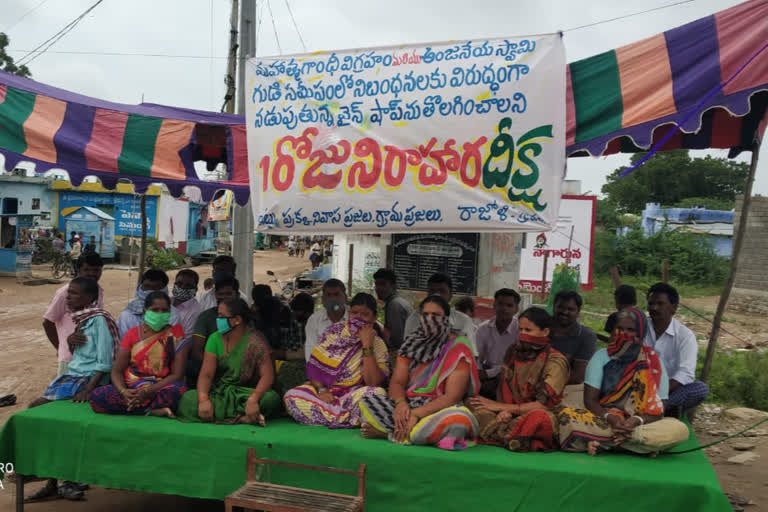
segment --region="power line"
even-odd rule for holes
[[[26,12],[19,18],[9,26],[2,31],[5,32],[9,31],[20,23],[24,19],[29,15],[36,11],[39,8],[49,0],[43,0],[31,9]]]
[[[270,0],[267,0],[267,5],[270,15],[272,23],[279,54],[282,55],[282,51],[275,20],[272,10]]]
[[[290,6],[289,0],[284,0],[289,13],[291,19],[293,24],[301,43],[304,53],[307,53],[307,48],[298,26]]]
[[[257,14],[256,25],[256,30],[254,46],[254,56],[258,55],[259,42],[262,24],[263,24],[265,2],[261,2],[261,4]]]
[[[569,32],[586,28],[606,23],[624,19],[648,13],[693,2],[694,0],[684,0],[675,3],[661,6],[613,18],[595,22],[562,30],[562,32]]]
[[[27,65],[44,53],[79,24],[80,21],[96,7],[104,0],[98,0],[81,14],[59,31],[32,51],[20,59],[18,65],[22,65],[22,60],[24,65]],[[41,50],[40,49],[47,44],[47,46]],[[36,54],[30,58],[30,55],[34,54],[35,52]]]
[[[189,55],[167,54],[151,54],[143,53],[121,52],[108,52],[86,51],[54,51],[53,50],[45,52],[51,54],[89,55],[98,56],[126,56],[147,57],[170,58],[195,59],[227,59],[227,57],[221,57],[213,55]],[[8,52],[29,53],[31,50],[7,50]]]

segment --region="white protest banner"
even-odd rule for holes
[[[547,256],[547,292],[551,283],[555,267],[564,263],[579,270],[582,289],[590,291],[593,287],[593,247],[597,197],[564,195],[560,203],[558,219],[552,231],[526,234],[526,246],[521,250],[520,281],[520,291],[542,293],[542,276],[544,269],[545,253]]]
[[[256,230],[280,233],[345,232],[548,231],[556,221],[565,166],[565,52],[560,34],[525,37],[328,52],[296,56],[255,58],[246,62],[246,114],[250,181]]]

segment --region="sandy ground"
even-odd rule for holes
[[[62,284],[51,284],[36,286],[21,285],[13,278],[1,277],[0,282],[0,324],[4,327],[0,342],[0,396],[13,393],[19,398],[16,406],[0,408],[0,428],[12,414],[21,410],[41,393],[56,375],[56,352],[45,336],[41,326],[43,314],[52,296]],[[203,511],[223,509],[223,505],[217,502],[103,489],[93,489],[87,492],[87,503],[77,503],[60,500],[27,506],[29,510],[37,512],[60,511],[101,511],[108,506],[112,512],[142,510],[147,511]],[[279,279],[289,279],[310,266],[307,259],[289,258],[285,252],[259,251],[254,254],[254,280],[258,283],[268,283],[267,270],[272,270]],[[106,269],[100,282],[105,291],[105,308],[116,316],[133,296],[137,278],[137,271]],[[14,511],[15,488],[7,483],[4,490],[0,488],[0,512]],[[193,268],[199,273],[201,281],[211,276],[211,265]],[[34,270],[35,276],[45,276],[42,266]],[[28,484],[28,494],[42,484]],[[172,283],[175,276],[175,270],[168,273]],[[272,283],[273,289],[277,290],[276,284]]]
[[[0,394],[14,393],[19,397],[17,406],[0,408],[0,428],[9,416],[21,410],[42,392],[56,374],[56,353],[47,340],[41,327],[42,315],[51,297],[59,285],[23,286],[11,278],[0,278],[0,325],[6,327],[0,339]],[[768,424],[765,424],[757,437],[738,438],[706,451],[724,490],[752,500],[756,504],[746,507],[748,511],[768,511]],[[87,492],[87,501],[80,503],[59,500],[26,506],[28,510],[36,512],[63,511],[99,511],[108,508],[113,512],[134,511],[207,511],[223,510],[223,505],[219,502],[107,489],[95,488]],[[765,347],[768,342],[768,319],[728,314],[726,328],[744,340],[746,344],[728,335],[723,336],[723,345],[734,348],[752,345]],[[137,277],[136,271],[107,269],[100,283],[105,289],[106,308],[116,315],[133,295]],[[306,260],[289,258],[285,252],[257,252],[254,256],[255,282],[267,282],[266,270],[273,270],[279,279],[287,279],[309,266]],[[721,419],[718,414],[704,410],[701,421],[695,422],[701,444],[722,438],[723,432],[734,433],[741,425]],[[755,461],[742,465],[730,464],[726,459],[738,453],[732,446],[744,440],[756,444],[751,450],[759,456]],[[6,483],[6,488],[0,491],[0,512],[11,512],[14,508],[15,491],[12,485]],[[693,299],[690,305],[710,317],[716,306],[717,297]],[[685,322],[700,334],[708,333],[705,321],[685,313]],[[210,266],[194,268],[203,279],[211,276]],[[26,493],[30,493],[42,484],[28,484]],[[176,272],[170,272],[172,281]]]

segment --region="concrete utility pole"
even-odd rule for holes
[[[224,108],[225,113],[234,114],[235,102],[235,90],[237,62],[238,28],[239,0],[232,0],[232,7],[230,19],[230,39],[228,60],[227,73],[225,80],[227,86],[226,101]]]
[[[240,289],[249,296],[253,282],[253,274],[254,222],[250,198],[248,202],[244,207],[233,203],[233,254],[237,267],[236,277],[240,284]],[[236,93],[237,103],[237,114],[245,115],[245,61],[255,55],[256,5],[256,0],[240,0],[239,33],[239,49],[238,76]],[[237,9],[238,0],[233,0],[233,10]]]

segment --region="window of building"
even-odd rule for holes
[[[39,210],[40,208],[40,199],[38,198],[33,198],[32,201],[31,209],[34,210]]]

